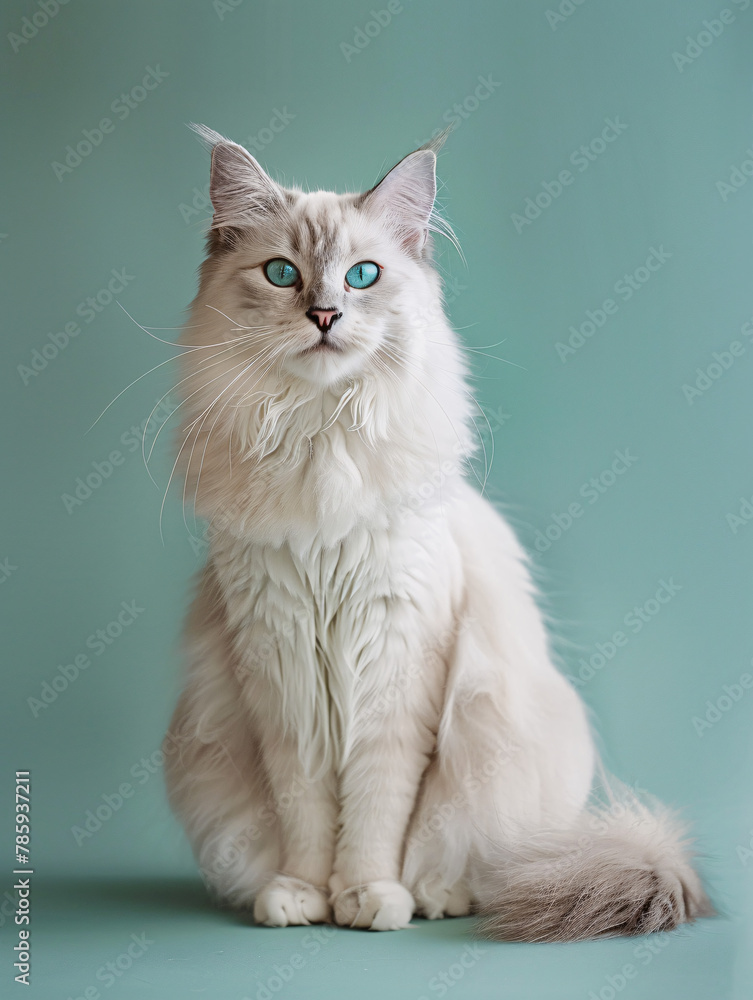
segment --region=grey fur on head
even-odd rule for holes
[[[264,171],[253,156],[241,145],[202,124],[189,123],[189,127],[196,133],[205,147],[212,155],[212,184],[216,183],[218,174],[224,174],[227,198],[225,210],[219,209],[217,201],[212,197],[215,210],[210,229],[215,230],[230,226],[246,226],[258,220],[258,211],[284,207],[284,189],[276,184]],[[434,167],[437,155],[454,128],[451,124],[435,134],[425,143],[399,161],[369,190],[360,195],[364,200],[387,181],[394,170],[410,158],[425,152],[433,154],[426,168],[434,184]],[[440,213],[435,203],[436,187],[433,186],[431,199],[426,207],[428,232],[442,236],[450,242],[465,263],[461,246],[450,224]],[[406,192],[405,185],[401,184],[397,191],[398,196]]]

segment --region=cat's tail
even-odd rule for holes
[[[592,806],[582,813],[575,827],[565,832],[537,834],[521,845],[495,849],[478,883],[477,895],[481,917],[479,932],[489,938],[526,942],[571,941],[669,930],[698,917],[714,915],[714,910],[691,863],[692,855],[684,828],[675,815],[660,804],[647,805],[631,796],[627,801],[614,800],[607,806]]]

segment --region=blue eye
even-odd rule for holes
[[[362,289],[373,285],[380,276],[381,270],[377,264],[368,261],[358,263],[349,269],[346,275],[346,281],[353,289]]]
[[[288,261],[281,258],[270,260],[265,264],[264,269],[267,278],[274,285],[280,287],[288,287],[293,285],[299,280],[299,273],[296,267]]]

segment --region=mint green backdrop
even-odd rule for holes
[[[3,10],[4,146],[0,250],[5,281],[2,385],[5,513],[0,543],[3,679],[2,724],[2,994],[40,997],[349,997],[703,998],[751,996],[751,883],[753,879],[751,554],[753,543],[750,391],[753,361],[751,77],[753,3],[716,0],[516,0],[443,0],[162,2],[9,0]],[[279,178],[315,187],[361,190],[452,118],[457,125],[439,159],[440,199],[468,258],[442,251],[451,319],[474,354],[491,496],[504,506],[534,554],[563,662],[591,708],[609,768],[676,806],[692,821],[720,917],[670,937],[561,946],[473,945],[471,920],[425,923],[397,935],[255,929],[209,908],[181,832],[166,808],[158,748],[179,686],[178,636],[193,574],[203,557],[199,526],[184,525],[178,488],[159,512],[172,461],[170,425],[157,439],[148,477],[141,457],[140,428],[177,377],[169,364],[138,380],[86,431],[121,389],[176,353],[138,328],[178,328],[195,290],[205,222],[208,157],[184,123],[200,121],[242,142]],[[13,774],[19,768],[33,772],[32,987],[13,983]]]

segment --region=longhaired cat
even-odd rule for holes
[[[443,313],[441,283],[432,264],[432,233],[452,234],[434,209],[437,139],[405,157],[366,193],[306,192],[275,183],[243,147],[197,126],[212,150],[210,194],[214,212],[197,296],[182,337],[183,397],[179,460],[188,495],[209,525],[209,550],[187,629],[189,673],[170,728],[167,778],[171,802],[188,833],[205,880],[221,902],[253,910],[257,922],[272,926],[326,922],[377,930],[403,929],[415,914],[431,919],[479,912],[488,935],[513,940],[567,940],[665,930],[711,911],[679,824],[668,810],[625,791],[592,797],[598,766],[583,702],[554,666],[525,555],[510,526],[466,478],[476,432],[463,352]]]

